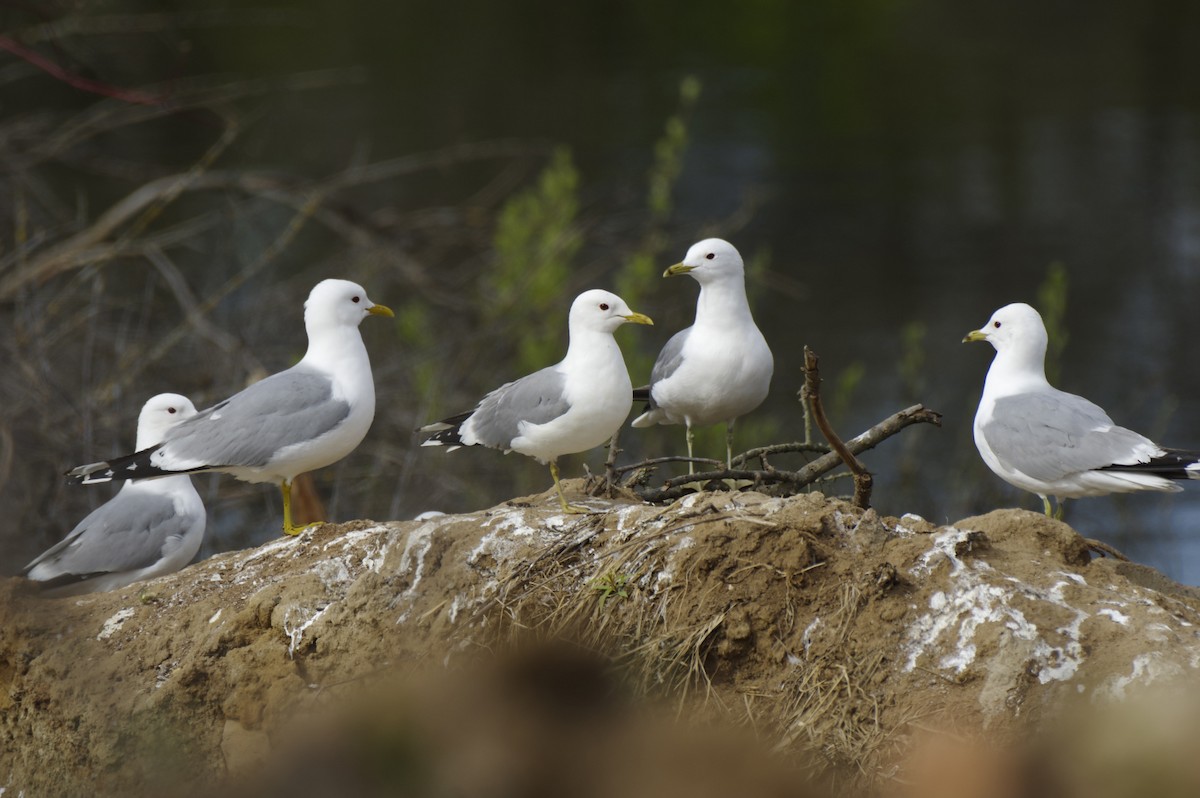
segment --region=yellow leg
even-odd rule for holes
[[[578,514],[591,512],[588,508],[568,504],[562,489],[556,460],[551,460],[549,466],[556,490],[560,501],[561,507],[563,512],[569,514]]]
[[[1060,498],[1058,501],[1057,507],[1054,516],[1055,520],[1063,520],[1065,515],[1065,500]]]
[[[734,420],[726,423],[727,462],[727,468],[732,471],[732,450],[733,440]],[[738,490],[754,483],[750,480],[726,479],[722,481],[732,490]],[[746,468],[745,462],[741,468]]]
[[[1049,517],[1053,517],[1053,512],[1051,503],[1047,496],[1041,496],[1044,505],[1044,509],[1045,515]]]
[[[694,457],[693,453],[694,435],[690,423],[686,425],[686,437],[689,462],[688,461],[689,475],[694,474],[694,464],[690,458]]]
[[[727,463],[727,469],[732,470],[732,453],[733,435],[734,421],[726,422]]]
[[[293,525],[291,514],[291,480],[285,480],[280,483],[283,505],[283,532],[285,535],[296,536],[308,529],[319,525],[317,523],[300,526]]]

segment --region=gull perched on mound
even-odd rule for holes
[[[309,346],[302,360],[291,368],[268,377],[170,429],[159,444],[113,460],[78,467],[67,473],[76,482],[84,484],[185,473],[219,471],[251,483],[278,482],[283,494],[283,533],[295,536],[305,529],[292,524],[290,493],[292,480],[300,474],[327,466],[345,457],[362,442],[373,420],[375,408],[374,384],[368,356],[357,326],[369,315],[394,316],[388,307],[371,303],[362,287],[350,281],[329,279],[316,284],[305,303],[305,323]]]
[[[85,517],[64,539],[31,562],[23,572],[29,579],[41,583],[48,595],[69,595],[110,590],[180,570],[191,561],[201,546],[206,522],[205,508],[188,475],[170,477],[126,482],[115,496]],[[197,414],[193,403],[183,395],[164,393],[150,398],[141,409],[137,425],[136,448],[143,449],[160,442],[168,430]]]
[[[727,465],[731,467],[734,420],[758,407],[767,396],[773,372],[773,355],[752,317],[746,295],[742,257],[732,245],[722,239],[708,239],[692,245],[682,262],[668,268],[662,276],[691,275],[700,285],[694,324],[674,335],[662,349],[652,370],[650,385],[635,392],[635,399],[648,401],[647,409],[631,423],[635,427],[647,427],[657,424],[685,424],[689,459],[693,456],[693,428],[722,422],[726,423]],[[693,463],[689,462],[689,473],[694,473]]]
[[[610,439],[627,417],[632,405],[632,385],[620,350],[612,334],[624,323],[652,324],[651,318],[631,311],[620,297],[603,290],[589,290],[579,295],[572,304],[568,320],[569,344],[563,361],[500,387],[486,395],[473,410],[423,427],[418,431],[435,433],[421,445],[458,447],[478,445],[525,454],[548,466],[564,513],[587,511],[568,504],[562,491],[556,460],[561,455],[589,450]]]
[[[1050,495],[1059,500],[1059,516],[1066,498],[1139,491],[1177,491],[1182,489],[1173,480],[1200,479],[1200,453],[1164,448],[1136,432],[1116,425],[1103,409],[1084,398],[1053,388],[1046,379],[1043,363],[1049,339],[1040,314],[1028,304],[1015,303],[997,310],[982,329],[969,332],[962,342],[985,341],[992,344],[997,353],[989,369],[974,423],[974,438],[980,454],[991,470],[1010,484],[1041,496],[1046,514],[1051,515]]]

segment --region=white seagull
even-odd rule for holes
[[[692,245],[682,262],[665,269],[664,277],[688,274],[700,284],[694,325],[675,334],[662,349],[652,369],[650,385],[635,392],[635,399],[648,401],[647,410],[631,422],[633,427],[647,427],[657,424],[685,424],[689,459],[693,456],[693,428],[724,422],[726,427],[727,466],[731,467],[734,420],[758,407],[767,396],[773,372],[773,355],[752,317],[745,290],[743,261],[737,250],[726,241],[713,238]],[[689,461],[689,473],[694,473],[694,464]]]
[[[375,408],[374,384],[368,356],[357,326],[369,315],[394,316],[388,307],[372,303],[361,286],[349,281],[328,279],[316,284],[305,303],[305,325],[308,337],[307,354],[293,367],[265,378],[169,430],[161,443],[117,459],[76,467],[67,476],[82,484],[216,470],[251,483],[276,482],[281,486],[283,505],[283,533],[296,536],[305,528],[292,524],[290,493],[292,480],[300,474],[327,466],[345,457],[362,442],[373,420]]]
[[[556,459],[561,455],[592,449],[610,439],[627,417],[632,405],[632,385],[613,331],[626,322],[651,325],[651,318],[632,311],[620,297],[604,290],[589,290],[577,296],[569,313],[569,344],[563,361],[493,390],[471,411],[423,427],[418,431],[435,433],[421,445],[458,447],[478,445],[525,454],[549,466],[563,512],[587,512],[567,503],[560,484]]]
[[[115,496],[85,517],[64,539],[31,562],[22,572],[28,579],[41,583],[47,595],[73,595],[110,590],[180,570],[191,561],[201,546],[207,517],[201,500],[187,474],[170,477],[126,482]],[[168,430],[197,414],[192,402],[182,395],[166,393],[149,398],[138,415],[136,447],[141,450],[160,442]]]
[[[996,349],[974,421],[974,440],[984,461],[995,474],[1013,485],[1041,496],[1046,514],[1051,515],[1050,496],[1059,500],[1059,517],[1064,499],[1121,492],[1182,490],[1173,480],[1200,479],[1200,453],[1163,448],[1141,434],[1116,425],[1102,408],[1082,397],[1056,389],[1046,379],[1043,363],[1049,339],[1040,314],[1028,304],[1014,303],[997,310],[982,329],[969,332],[962,342],[987,341]]]

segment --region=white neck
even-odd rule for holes
[[[744,280],[741,275],[732,275],[707,284],[702,284],[697,303],[695,323],[704,326],[713,325],[722,326],[752,318],[745,290]]]
[[[571,330],[568,350],[562,362],[564,366],[581,366],[585,368],[599,360],[607,360],[615,355],[620,358],[621,354],[612,332],[590,329],[580,330]]]
[[[313,367],[322,371],[336,373],[345,364],[368,361],[366,349],[357,327],[338,326],[325,328],[316,333],[309,331],[309,345],[301,364]]]
[[[984,396],[991,398],[1025,392],[1050,386],[1044,372],[1044,352],[1016,349],[1009,349],[1002,352],[998,350],[985,379]]]

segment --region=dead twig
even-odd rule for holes
[[[813,419],[832,448],[847,466],[854,476],[855,489],[853,500],[855,505],[864,509],[869,508],[873,481],[873,476],[851,452],[833,429],[825,414],[820,394],[819,356],[806,345],[804,349],[805,367],[805,380],[800,393],[801,401],[811,409]]]
[[[1125,555],[1113,546],[1096,539],[1084,538],[1084,541],[1090,550],[1124,562],[1129,562],[1130,558]]]
[[[699,463],[707,465],[719,465],[721,461],[711,458],[705,458],[681,456],[661,456],[663,457],[652,458],[628,465],[616,467],[613,470],[614,474],[620,475],[634,470],[651,466],[670,462]],[[739,461],[739,457],[734,457],[734,463]]]
[[[778,470],[718,470],[682,476],[668,481],[661,488],[638,491],[644,501],[655,502],[675,500],[688,492],[687,483],[729,479],[751,479],[758,485],[781,484],[797,491],[817,480],[843,463],[842,457],[836,452],[830,451],[796,471]],[[855,455],[868,450],[912,424],[927,423],[941,426],[941,414],[917,404],[895,413],[844,444],[847,450]]]

